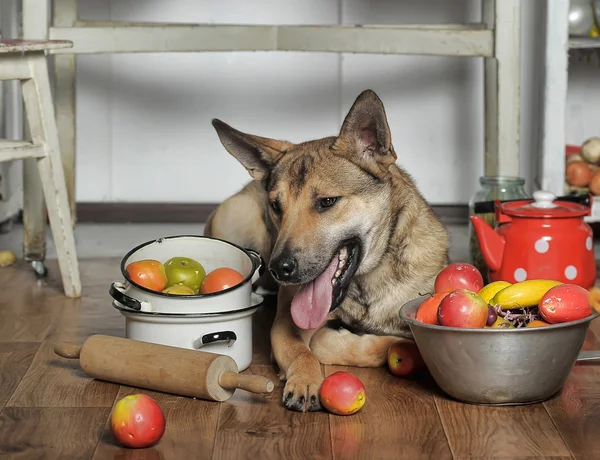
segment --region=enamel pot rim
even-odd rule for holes
[[[264,268],[260,254],[252,249],[244,248],[234,243],[219,238],[201,235],[187,234],[175,235],[162,237],[147,241],[136,246],[127,252],[121,260],[120,269],[122,275],[126,281],[136,288],[149,294],[161,297],[185,300],[192,300],[217,297],[232,292],[245,286],[252,278],[258,268]],[[252,266],[250,273],[245,277],[243,281],[236,285],[220,291],[204,294],[182,295],[165,293],[152,290],[138,284],[133,281],[128,275],[126,269],[126,261],[134,254],[141,249],[156,243],[160,244],[163,240],[172,240],[186,238],[210,240],[225,244],[235,248],[242,252],[250,259]]]

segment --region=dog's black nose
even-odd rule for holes
[[[296,275],[298,266],[297,261],[293,256],[285,255],[272,262],[269,271],[275,279],[279,281],[288,281]]]

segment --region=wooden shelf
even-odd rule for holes
[[[600,37],[570,37],[568,43],[569,49],[591,49],[600,48]]]
[[[493,30],[484,29],[482,24],[464,25],[452,25],[362,26],[351,25],[309,26],[294,26],[215,24],[143,24],[114,22],[94,23],[79,23],[72,27],[49,27],[49,38],[74,41],[74,47],[67,50],[56,50],[54,54],[94,54],[172,52],[282,51],[370,53],[382,54],[492,57],[494,54]]]
[[[592,208],[592,212],[590,216],[588,216],[584,217],[585,222],[589,223],[600,222],[600,196],[595,196],[593,197]]]

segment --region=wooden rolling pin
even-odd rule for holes
[[[110,382],[184,396],[215,401],[224,401],[229,399],[237,388],[259,394],[272,392],[275,384],[264,376],[239,374],[237,364],[230,356],[195,350],[174,347],[103,335],[92,335],[81,346],[64,342],[55,344],[54,350],[56,354],[64,358],[79,359],[82,370],[90,377]]]

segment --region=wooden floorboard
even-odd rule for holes
[[[600,367],[598,363],[582,362],[576,364],[572,370],[559,395],[543,404],[576,460],[600,459]],[[595,350],[600,349],[600,341],[595,333],[588,334],[583,350]],[[596,331],[599,324],[596,320],[592,331]]]
[[[245,392],[236,392],[227,404],[222,405],[216,439],[213,460],[224,460],[244,458],[267,460],[276,459],[302,460],[307,459],[332,459],[328,414],[321,412],[305,414],[282,410],[280,402],[283,386],[278,379],[274,369],[269,366],[252,366],[249,372],[270,377],[276,384],[275,391],[266,397],[249,394]]]
[[[600,459],[600,363],[580,363],[575,366],[560,393],[545,403],[515,407],[491,407],[462,404],[445,396],[427,375],[412,379],[397,378],[384,369],[359,369],[325,366],[326,374],[342,369],[358,375],[367,389],[367,402],[359,413],[349,417],[330,415],[324,412],[303,414],[286,411],[281,404],[282,384],[270,359],[269,329],[276,309],[270,297],[254,317],[253,333],[254,337],[253,364],[246,372],[269,376],[276,384],[275,392],[265,397],[238,390],[230,400],[220,403],[198,400],[122,386],[89,378],[81,370],[77,360],[67,360],[52,353],[55,341],[81,342],[93,334],[125,336],[124,319],[112,306],[108,290],[110,282],[121,279],[118,259],[81,260],[84,297],[78,300],[67,299],[62,295],[55,261],[49,261],[50,277],[44,281],[36,281],[29,266],[21,263],[0,271],[0,459],[186,459],[402,459],[570,459],[585,460]],[[118,399],[130,393],[148,393],[161,405],[167,420],[165,435],[156,446],[140,450],[124,449],[117,444],[110,433],[108,421],[111,408]],[[600,349],[600,321],[591,325],[584,349]]]
[[[110,431],[108,419],[104,425],[101,437],[93,456],[94,460],[115,459],[130,459],[151,458],[164,459],[194,459],[203,460],[212,458],[214,441],[217,427],[220,407],[219,403],[192,399],[124,386],[122,386],[117,396],[117,400],[128,395],[141,393],[149,395],[159,404],[165,416],[166,421],[165,432],[159,443],[153,447],[139,450],[123,448],[115,441]]]
[[[416,381],[409,379],[401,379],[389,373],[386,368],[370,369],[350,369],[339,366],[326,366],[328,376],[337,371],[349,371],[358,377],[365,385],[366,401],[362,410],[351,416],[331,416],[330,421],[334,459],[363,458],[422,460],[434,459],[439,460],[453,459],[433,398],[432,385],[428,379]]]
[[[29,369],[7,403],[6,407],[111,407],[119,390],[119,385],[100,381],[86,376],[79,366],[77,360],[67,360],[56,355],[53,350],[54,342],[54,335],[43,342],[37,352]]]
[[[0,458],[20,459],[87,460],[91,458],[102,433],[102,428],[109,415],[110,408],[58,408],[38,407],[34,408],[12,407],[6,407],[0,414]]]
[[[0,410],[4,407],[21,381],[21,380],[29,368],[37,350],[41,344],[36,342],[24,342],[0,343]]]
[[[60,293],[56,286],[56,281],[52,278],[48,280],[49,286],[35,280],[30,267],[21,261],[15,266],[0,270],[0,285],[2,289],[0,297],[0,342],[42,342],[53,328],[61,310],[67,301]]]
[[[544,458],[554,456],[570,457],[571,453],[542,404],[508,407],[494,407],[466,404],[441,396],[436,396],[436,404],[446,432],[455,458],[481,458],[490,455],[501,458]]]

